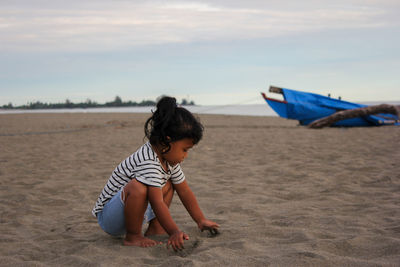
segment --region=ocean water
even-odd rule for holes
[[[266,102],[265,104],[237,105],[207,105],[183,106],[193,113],[204,114],[236,115],[253,116],[278,116],[270,107]],[[151,113],[152,110],[155,110],[155,107],[148,106],[150,107],[113,107],[89,108],[85,109],[81,108],[65,109],[56,109],[18,110],[12,109],[8,110],[0,109],[0,114],[39,113]],[[383,103],[396,105],[400,105],[400,101],[387,101],[385,102],[364,102],[361,104],[372,105],[377,105]]]
[[[267,103],[263,104],[241,105],[233,105],[195,106],[183,106],[193,113],[204,114],[236,115],[255,116],[277,116],[277,114],[271,109]],[[101,108],[90,108],[84,109],[80,108],[68,109],[58,109],[16,110],[12,109],[8,110],[0,110],[0,114],[11,114],[34,113],[151,113],[152,110],[155,110],[155,107],[103,107]]]

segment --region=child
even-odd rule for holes
[[[181,107],[177,107],[176,98],[164,97],[157,103],[157,109],[145,124],[145,134],[149,141],[142,146],[134,153],[118,165],[113,172],[98,199],[92,212],[97,218],[99,224],[104,231],[112,235],[120,235],[125,234],[124,245],[147,247],[156,245],[160,243],[146,237],[150,235],[168,234],[169,238],[167,246],[171,245],[175,251],[183,248],[184,240],[189,240],[188,235],[180,231],[170,215],[169,208],[175,190],[186,209],[197,224],[200,230],[208,230],[212,233],[218,233],[218,224],[205,218],[193,193],[187,183],[179,163],[183,161],[192,147],[199,142],[202,137],[203,127],[189,111]],[[149,222],[149,226],[144,236],[142,234],[142,222]]]

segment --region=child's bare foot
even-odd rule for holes
[[[154,219],[150,221],[148,228],[145,233],[145,236],[160,235],[166,235],[167,233],[164,229],[160,224],[157,219]]]
[[[124,240],[123,244],[126,246],[130,246],[149,247],[155,246],[161,244],[163,244],[162,243],[145,237],[140,234],[136,235],[133,235],[127,234]]]

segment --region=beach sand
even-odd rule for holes
[[[342,128],[329,128],[313,130],[298,126],[297,122],[274,117],[258,117],[211,115],[200,115],[205,128],[204,139],[191,152],[182,166],[188,181],[207,217],[219,223],[221,234],[213,239],[205,232],[200,232],[175,195],[170,212],[179,227],[190,235],[190,240],[185,242],[185,250],[177,253],[163,245],[151,248],[124,247],[121,238],[111,237],[101,230],[91,212],[96,199],[116,165],[143,144],[143,124],[150,114],[92,113],[69,114],[0,114],[0,266],[260,266],[400,266],[400,127]],[[157,239],[167,241],[165,236]]]

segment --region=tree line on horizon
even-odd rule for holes
[[[0,108],[5,109],[51,109],[74,108],[85,108],[108,107],[126,107],[155,106],[157,101],[149,100],[142,100],[141,102],[129,101],[123,102],[120,96],[116,96],[114,101],[108,102],[101,104],[94,101],[88,99],[84,102],[78,103],[73,103],[68,99],[63,103],[48,103],[39,101],[33,102],[29,102],[28,104],[19,106],[15,106],[11,103],[4,105]],[[195,105],[194,101],[189,101],[183,98],[180,105]]]

